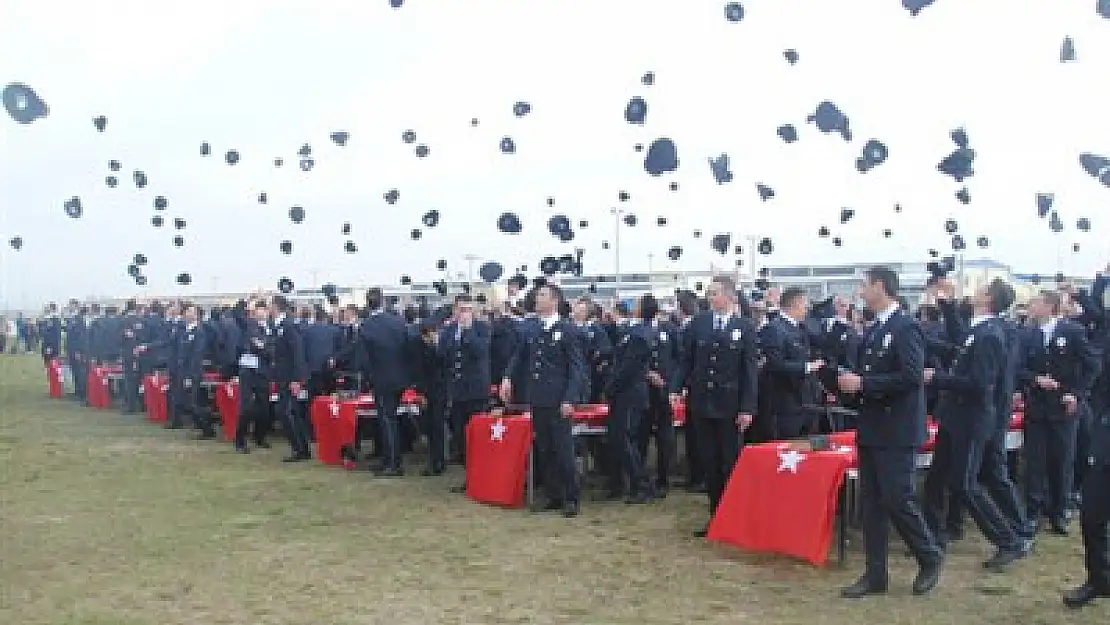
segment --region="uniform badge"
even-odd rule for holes
[[[731,341],[738,341],[741,339],[742,333],[741,329],[733,329],[731,333]]]
[[[562,335],[560,330],[555,330],[552,334],[552,340],[556,342],[560,340]]]
[[[658,339],[659,341],[664,343],[668,341],[667,333],[665,332],[661,332]]]
[[[974,342],[974,335],[969,335],[965,341],[964,346],[965,347],[970,347]]]
[[[1067,342],[1065,337],[1061,336],[1056,339],[1055,343],[1058,348],[1063,348],[1066,346]]]
[[[885,334],[882,340],[882,346],[884,350],[890,347],[892,340],[892,334]]]

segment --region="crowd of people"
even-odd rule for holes
[[[142,377],[163,368],[170,379],[168,428],[181,428],[189,421],[203,439],[215,437],[215,422],[201,383],[207,369],[239,382],[241,403],[234,448],[243,453],[264,445],[277,418],[292,448],[286,462],[310,459],[312,435],[306,408],[313,398],[345,388],[373,392],[378,414],[372,432],[375,476],[401,476],[414,439],[428,439],[425,475],[444,474],[449,462],[465,463],[465,426],[473,414],[526,405],[532,417],[539,481],[548,498],[538,507],[574,518],[580,511],[582,484],[570,415],[577,404],[608,403],[607,439],[599,455],[605,498],[638,505],[665,496],[674,485],[707,494],[711,518],[745,443],[807,438],[838,428],[856,429],[866,567],[863,576],[841,594],[853,598],[887,592],[887,533],[892,525],[920,564],[913,592],[926,595],[939,581],[948,542],[960,539],[968,515],[997,550],[983,565],[995,571],[1030,555],[1034,540],[1044,532],[1065,535],[1078,511],[1086,556],[1087,581],[1064,594],[1065,603],[1075,608],[1110,594],[1110,316],[1106,300],[1110,266],[1089,291],[1047,288],[1018,309],[1013,287],[998,279],[962,299],[943,269],[934,272],[923,304],[913,311],[899,295],[898,274],[877,266],[865,274],[857,306],[842,296],[813,303],[803,289],[770,287],[742,293],[731,276],[715,276],[702,295],[680,290],[666,311],[652,294],[606,308],[584,298],[567,302],[555,282],[511,283],[505,301],[460,293],[449,306],[395,308],[378,289],[369,289],[364,306],[297,308],[281,294],[206,311],[189,302],[128,302],[122,311],[72,301],[63,312],[52,303],[35,325],[44,358],[68,361],[78,401],[86,398],[87,367],[110,362],[122,365],[122,411],[139,412]],[[1005,439],[1014,405],[1023,405],[1024,437],[1019,474],[1008,460]],[[919,498],[915,457],[927,437],[926,414],[939,422],[933,457]],[[415,388],[424,399],[418,428],[398,413],[401,394]],[[687,415],[682,436],[677,437],[671,412],[681,401]],[[844,407],[844,422],[822,419],[828,404]]]

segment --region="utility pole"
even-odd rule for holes
[[[759,237],[755,235],[747,235],[743,238],[747,241],[748,261],[748,275],[754,289],[754,283],[758,275],[757,260],[757,248]]]
[[[467,286],[471,291],[473,288],[473,271],[475,262],[481,260],[479,256],[472,254],[466,254],[464,257],[468,264],[467,275]]]
[[[614,239],[615,271],[615,300],[619,302],[621,298],[622,278],[620,264],[620,236],[622,219],[625,213],[623,209],[613,207],[609,211],[614,217],[615,222]]]

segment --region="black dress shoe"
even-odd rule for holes
[[[925,564],[920,567],[919,571],[912,584],[912,593],[919,596],[927,594],[933,590],[939,582],[942,565],[941,561]]]
[[[393,477],[402,477],[404,474],[404,470],[399,467],[384,467],[374,472],[375,476],[388,478]]]
[[[566,501],[562,508],[562,513],[565,518],[573,518],[578,516],[580,512],[579,501]]]
[[[255,441],[255,446],[259,447],[260,448],[267,449],[271,448],[271,446],[269,442],[264,440],[260,441]]]
[[[250,454],[250,448],[245,445],[236,445],[234,450],[238,453],[243,454]]]
[[[1110,588],[1104,589],[1100,589],[1094,585],[1089,583],[1085,583],[1065,592],[1063,596],[1063,604],[1069,608],[1076,609],[1081,608],[1095,601],[1096,598],[1103,598],[1110,597]]]
[[[1022,546],[1012,548],[1000,549],[989,559],[983,563],[983,568],[993,571],[999,571],[1016,561],[1026,556],[1028,552],[1024,550]]]
[[[709,529],[709,525],[707,523],[704,527],[694,531],[692,535],[696,538],[706,538],[708,534]]]
[[[465,484],[450,487],[450,492],[456,494],[466,494],[466,484]]]
[[[1050,529],[1052,533],[1061,536],[1066,536],[1069,534],[1068,529],[1068,524],[1066,520],[1058,518],[1050,520]]]
[[[291,455],[284,457],[282,461],[286,463],[290,463],[301,462],[308,459],[305,455],[299,454],[291,454]]]
[[[204,430],[199,433],[196,437],[197,440],[210,440],[216,438],[216,432],[208,430]]]
[[[426,467],[421,471],[421,475],[426,477],[431,476],[439,476],[444,473],[444,469],[438,468]]]
[[[534,506],[533,510],[540,512],[547,512],[561,510],[564,506],[564,502],[557,499],[548,499],[545,503]]]
[[[872,581],[867,575],[863,575],[854,583],[841,589],[840,594],[841,598],[856,599],[871,595],[879,595],[887,593],[887,584]]]

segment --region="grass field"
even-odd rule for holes
[[[448,477],[377,481],[364,472],[348,472],[311,463],[283,466],[284,445],[242,457],[223,442],[193,442],[184,431],[166,431],[137,417],[79,407],[71,401],[48,399],[39,361],[33,357],[0,356],[0,623],[7,625],[285,624],[296,625],[500,623],[622,624],[627,623],[949,623],[1110,623],[1110,602],[1075,614],[1062,608],[1059,591],[1079,581],[1082,571],[1079,538],[1043,538],[1034,557],[1005,574],[989,575],[978,566],[987,549],[979,538],[956,543],[940,587],[930,598],[911,597],[908,588],[915,570],[894,547],[891,596],[852,602],[837,599],[837,588],[856,579],[862,555],[853,549],[847,569],[818,569],[779,558],[742,554],[689,537],[703,520],[704,498],[682,493],[646,507],[586,502],[578,519],[483,507],[447,491],[460,480],[457,467]]]

